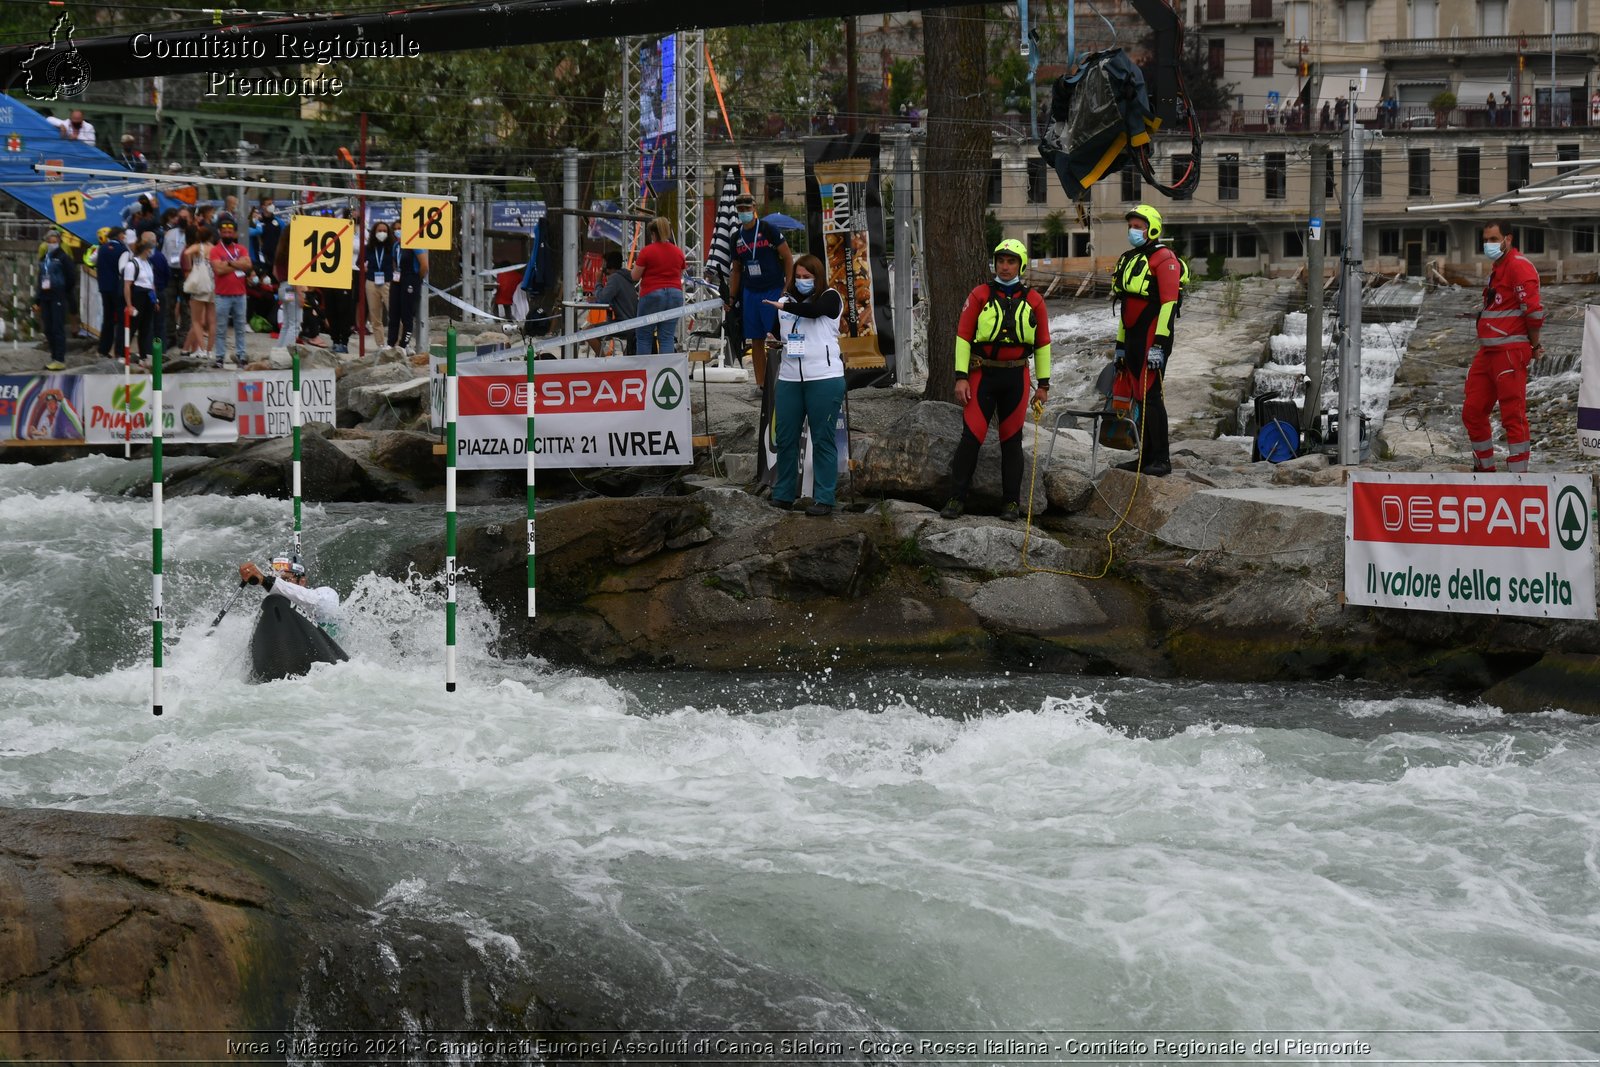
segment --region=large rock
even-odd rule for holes
[[[348,391],[348,406],[360,416],[363,422],[373,423],[375,429],[394,428],[415,420],[419,414],[426,414],[431,392],[431,384],[428,378],[411,378],[400,382],[358,386]]]
[[[1071,569],[1076,560],[1062,544],[1036,530],[1028,534],[1017,524],[999,525],[963,520],[962,524],[930,533],[924,531],[921,541],[923,553],[936,566],[995,574],[1010,574],[1023,570],[1022,551],[1025,535],[1028,543],[1028,563],[1034,567],[1056,569]]]
[[[956,404],[929,401],[921,403],[896,421],[865,449],[855,487],[862,495],[889,497],[940,507],[951,495],[950,473],[955,451],[962,434],[962,412]],[[1045,472],[1054,467],[1084,466],[1088,452],[1088,436],[1083,431],[1037,432],[1031,425],[1022,430],[1024,461],[1021,502],[1025,507],[1032,500],[1034,514],[1041,514],[1048,506]],[[970,510],[993,510],[1002,505],[1000,450],[997,435],[992,431],[982,447],[967,502]],[[1040,453],[1038,462],[1033,461],[1036,446]],[[1035,481],[1030,492],[1029,477]]]
[[[1084,510],[1092,501],[1096,485],[1089,476],[1071,467],[1052,467],[1044,478],[1049,506],[1055,510],[1074,513]]]
[[[292,487],[292,439],[277,438],[250,445],[232,456],[173,471],[164,479],[168,496],[220,495],[238,496],[254,494],[287,497]],[[365,501],[391,498],[373,483],[359,464],[338,445],[315,433],[302,434],[302,497],[309,501]]]
[[[1034,573],[1021,576],[998,579],[981,584],[966,602],[986,624],[1005,630],[1041,634],[1076,627],[1105,625],[1108,621],[1107,616],[1088,591],[1083,581],[1058,574]]]
[[[586,1029],[564,989],[536,996],[491,973],[460,927],[376,914],[371,896],[290,851],[227,827],[186,820],[43,810],[0,811],[0,1061],[131,1063],[284,1060],[280,1040],[315,1038],[316,1029],[402,1032],[408,1027],[441,1032],[455,1028],[551,1031],[557,1024],[554,993],[561,1001],[560,1029]],[[261,1050],[237,1049],[224,1056],[224,1041],[262,1042]]]
[[[1342,569],[1346,494],[1342,487],[1310,487],[1205,489],[1186,496],[1154,532],[1165,545],[1193,552],[1219,552],[1243,561],[1263,562],[1270,560],[1280,566],[1309,566],[1321,571]]]
[[[445,458],[434,453],[434,439],[426,434],[397,430],[383,430],[372,435],[368,462],[421,487],[432,487],[444,484]]]

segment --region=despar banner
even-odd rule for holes
[[[1347,603],[1403,609],[1588,620],[1596,619],[1593,478],[1589,475],[1383,473],[1352,470],[1348,493],[1344,590]]]
[[[691,464],[693,447],[686,354],[662,356],[538,361],[535,369],[536,467],[546,469]],[[457,469],[526,469],[528,380],[524,361],[470,364],[458,368]]]
[[[0,441],[24,441],[64,443],[81,443],[85,440],[83,413],[83,377],[78,375],[54,374],[0,377]]]
[[[841,293],[845,307],[840,342],[848,362],[881,358],[888,369],[893,371],[895,349],[879,168],[880,141],[877,133],[863,133],[850,136],[806,139],[805,146],[808,225],[808,246],[824,263],[829,284]]]
[[[1585,309],[1581,359],[1581,378],[1577,414],[1577,425],[1580,451],[1585,455],[1600,456],[1600,307],[1589,305]]]
[[[292,373],[285,370],[247,373],[224,372],[165,375],[163,385],[163,442],[170,445],[284,437],[292,434]],[[126,382],[117,375],[86,376],[86,417],[89,443],[147,442],[151,439],[150,378],[140,376]],[[329,369],[301,373],[301,423],[336,422],[334,373]]]

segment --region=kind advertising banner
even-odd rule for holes
[[[1589,474],[1506,475],[1356,472],[1349,485],[1345,561],[1345,594],[1347,603],[1393,608],[1588,620],[1596,619],[1593,480]]]
[[[83,390],[83,377],[78,375],[47,374],[39,375],[0,377],[0,442],[47,442],[77,444],[85,441]]]
[[[851,136],[806,139],[806,176],[809,249],[825,263],[828,283],[843,296],[845,310],[840,342],[848,366],[851,357],[881,359],[893,370],[894,343],[884,222],[880,191],[879,138],[875,132]]]
[[[1584,327],[1581,355],[1581,381],[1578,401],[1577,422],[1580,450],[1584,455],[1600,456],[1600,307],[1590,305],[1585,308]]]
[[[535,402],[537,467],[550,469],[692,464],[693,450],[686,355],[538,361],[536,368]],[[528,381],[524,362],[473,363],[458,368],[457,468],[462,469],[523,469],[526,463]],[[434,420],[443,425],[443,364],[434,364]]]
[[[165,444],[210,443],[289,436],[292,431],[292,373],[287,371],[240,373],[220,371],[212,373],[167,374],[163,382],[163,435]],[[84,376],[88,444],[140,443],[152,440],[150,403],[151,379],[140,376],[127,381],[116,375]],[[333,423],[336,419],[334,374],[330,369],[302,373],[301,399],[303,423],[319,422]]]

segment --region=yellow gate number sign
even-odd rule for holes
[[[424,198],[403,198],[399,228],[402,236],[401,243],[404,248],[447,251],[452,247],[453,205],[450,201]]]
[[[346,289],[351,288],[355,257],[354,225],[351,220],[303,215],[297,215],[291,220],[288,284],[300,286]]]
[[[53,195],[52,200],[55,222],[60,223],[66,223],[80,221],[86,218],[86,210],[83,193],[77,190]]]

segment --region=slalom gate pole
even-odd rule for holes
[[[153,342],[153,389],[150,408],[152,435],[152,645],[153,652],[151,709],[154,716],[163,715],[162,675],[163,667],[163,404],[162,347],[159,339]]]
[[[536,490],[535,372],[536,354],[534,346],[530,343],[527,348],[525,358],[527,379],[526,476],[528,618],[536,617],[536,538],[535,534]]]
[[[446,378],[445,409],[447,447],[445,481],[446,525],[446,554],[445,558],[446,612],[445,687],[448,693],[456,690],[457,598],[456,580],[457,518],[456,486],[458,391],[457,362],[457,334],[453,322],[446,330]]]
[[[301,472],[302,444],[301,370],[297,349],[291,346],[292,376],[291,421],[292,425],[292,497],[293,519],[292,558],[299,563],[302,549],[302,476]]]
[[[125,388],[124,405],[125,427],[125,449],[124,458],[131,458],[131,433],[132,429],[131,400],[131,345],[133,309],[131,305],[126,305],[123,312],[123,330],[124,382]]]

